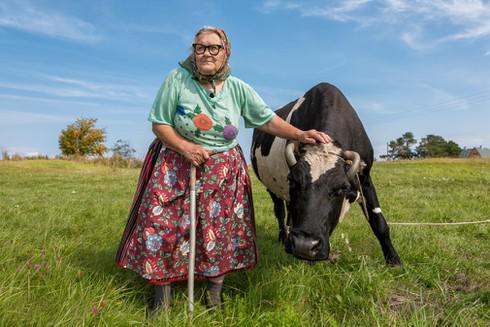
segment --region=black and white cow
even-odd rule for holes
[[[279,225],[279,239],[284,242],[286,251],[302,259],[313,261],[329,259],[329,237],[342,216],[347,212],[350,203],[357,199],[361,187],[366,203],[370,226],[380,243],[386,262],[393,265],[401,264],[400,259],[391,242],[389,228],[381,211],[374,186],[370,176],[370,171],[373,161],[373,151],[371,143],[357,114],[343,94],[335,86],[322,82],[309,90],[305,95],[276,111],[279,116],[302,130],[316,129],[327,133],[334,141],[328,144],[298,144],[254,130],[251,152],[253,168],[260,181],[266,186],[274,203],[274,209]],[[285,202],[288,213],[288,231],[285,225]]]

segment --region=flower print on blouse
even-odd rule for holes
[[[207,114],[202,112],[201,107],[197,104],[193,110],[188,110],[181,106],[177,106],[175,122],[177,130],[185,135],[192,135],[198,138],[232,141],[238,136],[238,128],[232,124],[231,120],[225,116],[222,122],[217,121],[217,119]],[[211,145],[218,145],[222,141],[218,141]]]

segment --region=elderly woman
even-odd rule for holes
[[[208,279],[207,302],[208,307],[221,307],[221,289],[226,273],[249,269],[257,265],[257,251],[250,181],[245,160],[236,139],[240,117],[244,119],[246,127],[257,128],[273,135],[306,143],[331,142],[326,134],[315,130],[301,131],[279,118],[248,84],[231,75],[228,63],[231,49],[226,33],[218,28],[206,27],[199,30],[195,36],[191,55],[167,76],[157,95],[149,116],[157,139],[151,146],[143,167],[130,215],[116,258],[117,263],[122,267],[135,271],[156,286],[152,310],[170,306],[170,283],[187,279],[189,243],[190,213],[188,184],[191,164],[197,166],[197,236],[195,269],[196,279]]]

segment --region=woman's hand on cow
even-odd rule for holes
[[[204,163],[208,158],[209,160],[210,153],[211,155],[210,151],[197,144],[191,143],[189,142],[185,147],[185,148],[181,153],[183,156],[195,166],[199,166]]]
[[[320,143],[328,143],[332,142],[332,140],[329,135],[323,132],[315,130],[316,129],[310,129],[312,130],[302,131],[300,132],[297,138],[298,141],[303,143],[312,144],[319,142]]]

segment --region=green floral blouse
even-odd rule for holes
[[[231,76],[226,79],[222,89],[214,97],[210,97],[210,91],[206,89],[197,81],[193,79],[191,74],[183,68],[177,68],[170,72],[161,87],[153,104],[148,120],[155,123],[173,126],[183,137],[208,149],[220,152],[228,150],[238,145],[237,138],[240,117],[244,118],[245,126],[251,128],[259,127],[268,122],[275,114],[249,85],[235,77]]]

